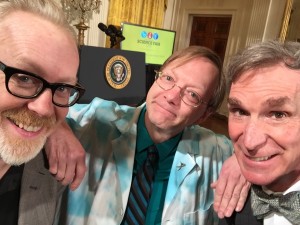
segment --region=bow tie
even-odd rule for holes
[[[294,191],[284,195],[271,194],[269,195],[262,190],[260,186],[253,185],[251,189],[251,204],[254,216],[255,216],[259,219],[262,219],[273,212],[273,213],[277,213],[283,216],[293,224],[300,224],[300,192]]]

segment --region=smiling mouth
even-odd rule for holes
[[[274,157],[275,156],[271,156],[259,157],[252,157],[248,156],[249,159],[256,162],[266,161]]]
[[[164,111],[168,112],[166,113],[174,114],[173,110],[172,110],[168,108],[163,104],[158,104],[156,101],[156,105]]]
[[[42,127],[43,126],[38,126],[26,125],[18,121],[16,121],[11,119],[9,120],[15,124],[15,125],[24,130],[28,132],[35,132],[39,131]]]

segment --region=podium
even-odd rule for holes
[[[111,100],[123,105],[130,105],[135,106],[141,103],[145,99],[146,93],[146,76],[145,53],[98,47],[88,46],[81,46],[80,51],[80,63],[78,73],[78,77],[79,83],[85,87],[86,91],[78,103],[88,103],[95,97],[99,97],[107,100]]]

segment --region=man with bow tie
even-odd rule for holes
[[[258,224],[271,225],[278,224],[283,225],[300,224],[300,180],[300,64],[300,43],[292,42],[281,43],[276,41],[267,41],[249,47],[232,58],[227,70],[227,76],[229,80],[230,90],[228,102],[229,112],[229,132],[241,170],[246,179],[253,184],[245,206],[242,211],[220,221],[220,225],[230,224],[253,225]]]

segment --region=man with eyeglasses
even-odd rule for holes
[[[84,163],[80,170],[74,163],[67,168],[65,163],[60,161],[54,162],[53,170],[57,172],[56,176],[51,174],[46,166],[48,162],[45,153],[42,149],[48,136],[64,120],[70,106],[76,102],[85,91],[77,82],[76,74],[79,63],[78,51],[74,32],[65,19],[60,7],[50,0],[11,0],[9,1],[0,1],[0,89],[1,97],[0,110],[0,223],[7,225],[27,224],[34,225],[51,225],[55,223],[55,217],[59,212],[61,194],[64,189],[63,185],[71,179],[73,190],[78,184],[78,176],[82,177],[85,171]],[[67,154],[62,152],[51,152],[48,154]],[[62,176],[70,176],[66,173],[71,173],[71,177],[67,178]],[[56,180],[61,178],[61,183]],[[78,173],[73,179],[74,173]],[[84,153],[82,159],[84,161]]]
[[[146,103],[138,107],[122,106],[114,102],[96,98],[88,105],[77,104],[71,108],[68,117],[69,124],[86,151],[88,168],[82,183],[76,191],[68,193],[68,203],[65,209],[61,211],[63,224],[136,224],[196,224],[209,225],[219,223],[213,207],[214,192],[210,185],[218,178],[223,162],[230,157],[233,151],[231,143],[225,136],[218,135],[197,125],[217,109],[222,102],[225,90],[224,78],[221,72],[222,66],[220,58],[213,52],[206,48],[198,46],[192,46],[175,53],[168,59],[157,73],[156,80],[147,94]],[[226,184],[226,190],[219,190],[218,194],[225,192],[228,199],[221,202],[229,208],[223,209],[226,215],[230,215],[237,203],[237,211],[243,204],[247,191],[247,185],[241,177],[242,182],[233,181]],[[78,145],[66,123],[63,130],[58,129],[50,139],[56,139],[63,147],[66,142],[75,149]],[[239,179],[239,170],[236,160],[233,156],[228,162],[232,177]]]

